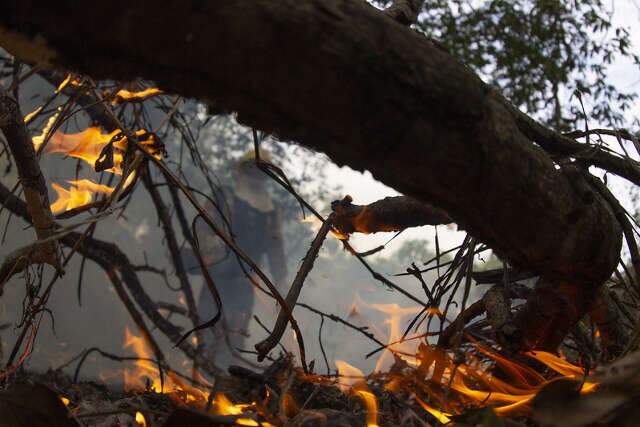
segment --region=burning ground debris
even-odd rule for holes
[[[421,348],[421,364],[412,366],[399,357],[388,372],[363,375],[361,371],[345,362],[337,363],[337,373],[328,376],[301,372],[290,355],[282,357],[260,372],[232,365],[228,373],[216,377],[213,384],[203,382],[201,375],[196,380],[161,371],[141,357],[123,377],[124,389],[91,382],[75,382],[58,371],[36,374],[18,373],[0,394],[0,408],[5,416],[0,422],[0,426],[146,426],[218,426],[222,425],[311,427],[316,426],[372,427],[381,426],[436,426],[440,425],[473,426],[613,426],[629,425],[633,411],[619,411],[633,404],[638,386],[635,379],[640,371],[640,357],[636,352],[607,367],[587,375],[582,368],[552,354],[541,352],[518,355],[508,358],[476,343],[465,350],[464,357],[434,348]],[[132,336],[131,344],[139,355],[145,355],[144,344]]]
[[[57,154],[89,164],[97,174],[105,172],[100,181],[84,178],[49,183],[59,197],[51,204],[46,200],[45,181],[38,188],[41,208],[56,214],[55,221],[88,212],[94,219],[82,233],[51,238],[72,249],[65,255],[64,266],[76,250],[102,267],[140,334],[126,330],[124,349],[135,356],[117,356],[93,348],[81,354],[73,381],[55,372],[44,376],[28,375],[20,368],[31,352],[50,291],[60,272],[42,294],[27,275],[31,299],[25,305],[21,334],[10,354],[6,370],[0,373],[5,388],[0,403],[16,419],[5,425],[168,426],[186,425],[305,426],[424,426],[444,424],[497,426],[502,425],[579,425],[618,421],[616,410],[631,403],[628,385],[620,380],[619,371],[635,373],[634,358],[595,375],[583,345],[575,339],[570,358],[523,347],[526,342],[508,342],[524,329],[533,343],[537,329],[543,329],[550,343],[562,342],[567,332],[551,320],[541,328],[530,319],[539,320],[535,310],[524,310],[511,302],[518,299],[537,302],[555,315],[566,311],[563,298],[528,298],[534,292],[556,287],[544,282],[533,290],[517,283],[518,272],[502,268],[481,300],[466,306],[474,277],[474,258],[490,248],[469,234],[446,263],[436,247],[435,263],[414,264],[405,274],[418,280],[424,295],[417,296],[372,269],[365,259],[372,251],[359,253],[348,243],[353,232],[400,231],[416,225],[449,224],[453,219],[444,211],[405,196],[384,199],[366,206],[355,205],[349,196],[333,204],[333,211],[326,219],[297,194],[282,170],[259,155],[261,139],[254,130],[255,166],[292,194],[320,228],[286,296],[236,243],[220,230],[198,201],[198,195],[179,178],[183,167],[161,160],[165,150],[157,134],[146,129],[162,129],[167,122],[176,127],[178,99],[162,106],[163,118],[159,124],[145,119],[142,103],[165,100],[160,89],[139,87],[128,91],[119,86],[103,92],[95,83],[67,75],[51,96],[67,91],[76,92],[45,121],[41,133],[23,143],[37,156]],[[278,301],[280,311],[275,328],[265,327],[269,336],[255,346],[259,360],[270,359],[270,366],[250,369],[231,365],[228,375],[203,350],[202,330],[213,327],[223,311],[218,297],[215,318],[201,320],[172,223],[179,222],[184,244],[192,247],[211,294],[217,296],[216,279],[208,275],[196,232],[181,197],[202,217],[230,251],[246,263],[256,289]],[[135,266],[117,246],[94,237],[98,215],[127,207],[138,175],[151,197],[179,285],[175,290],[185,304],[172,311],[190,321],[189,331],[160,312],[160,304],[148,295],[138,276],[141,271],[167,277],[165,270],[148,264]],[[334,235],[348,254],[354,256],[377,281],[418,305],[406,307],[387,301],[367,306],[386,317],[383,325],[358,326],[297,301],[327,235]],[[380,354],[370,375],[343,360],[337,360],[333,371],[322,346],[322,324],[326,319],[343,324],[374,341]],[[111,389],[79,381],[79,372],[91,352],[123,363],[121,370],[104,375],[122,379],[122,386]],[[321,318],[318,336],[327,373],[319,374],[318,363],[307,363],[303,334],[292,312],[302,306]],[[190,376],[173,369],[157,341],[160,333],[183,352],[184,366],[193,366]],[[75,102],[88,96],[88,103],[78,102],[88,113],[93,123],[79,127],[75,133],[62,131],[59,122],[68,120]],[[289,353],[275,360],[272,351],[284,338],[289,324],[298,348],[297,360]],[[33,221],[22,201],[3,189],[3,204],[28,222]],[[590,342],[610,346],[614,334],[601,327],[611,319],[606,312],[600,324],[592,316],[591,328],[603,334]],[[36,109],[19,122],[24,137],[27,125],[47,109]],[[568,402],[581,419],[563,413],[557,401]],[[439,275],[433,282],[422,275],[432,269]],[[50,231],[63,227],[49,217]],[[37,422],[24,413],[38,411]],[[405,330],[402,326],[408,316],[414,319]],[[21,404],[29,394],[35,396],[28,405]],[[520,320],[520,329],[513,327],[513,317]],[[118,185],[111,187],[111,180],[120,176]],[[359,316],[355,305],[349,317]],[[379,333],[376,327],[387,328],[388,333]],[[92,113],[92,105],[103,109]],[[585,417],[584,406],[592,408]]]

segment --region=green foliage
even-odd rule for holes
[[[640,58],[632,50],[628,29],[613,26],[610,11],[602,0],[498,0],[480,1],[458,0],[426,0],[417,28],[476,70],[483,78],[500,89],[502,93],[516,105],[554,128],[561,130],[578,128],[578,122],[585,118],[579,103],[573,95],[578,92],[586,102],[588,118],[608,127],[619,127],[625,124],[624,112],[628,110],[637,96],[635,92],[624,92],[609,81],[609,68],[615,59],[626,58],[640,68]],[[378,6],[385,6],[390,0],[374,0]]]

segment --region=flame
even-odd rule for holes
[[[98,193],[109,194],[113,193],[113,188],[106,185],[100,185],[86,179],[80,180],[72,180],[66,181],[71,185],[68,190],[64,188],[56,183],[52,183],[52,188],[56,191],[58,198],[51,206],[52,213],[59,213],[83,206],[91,202],[93,195]]]
[[[374,394],[368,391],[364,390],[356,390],[355,393],[364,400],[367,411],[366,423],[367,427],[378,427],[378,409],[377,400]]]
[[[378,427],[378,409],[377,400],[375,396],[368,388],[365,377],[361,370],[342,360],[336,360],[335,362],[341,380],[338,384],[342,392],[346,394],[351,392],[362,399],[365,404],[367,412],[366,422],[367,427]]]
[[[137,411],[135,415],[135,420],[138,425],[142,427],[147,427],[147,425],[146,420],[144,416],[141,412]]]
[[[168,394],[176,404],[195,406],[202,411],[206,407],[209,400],[209,392],[190,386],[182,381],[176,374],[170,371],[166,372],[164,385],[161,381],[158,367],[152,360],[152,355],[145,342],[144,338],[134,335],[126,327],[124,348],[131,348],[138,358],[134,363],[134,369],[127,368],[123,370],[125,391],[146,390]],[[255,408],[256,403],[244,404],[234,404],[223,393],[216,393],[211,401],[211,412],[217,415],[244,415]],[[270,423],[262,421],[259,422],[249,417],[241,417],[233,421],[237,424],[246,426],[273,427]],[[200,373],[194,370],[193,375],[198,381],[204,379]],[[210,385],[207,381],[201,381],[210,389]],[[136,421],[142,426],[140,422],[136,414]]]
[[[141,91],[132,92],[127,90],[119,90],[116,94],[112,102],[113,106],[114,105],[124,102],[138,102],[143,101],[153,96],[161,95],[165,92],[157,88],[148,88]]]
[[[400,357],[407,362],[415,365],[417,362],[415,356],[417,349],[417,342],[413,341],[402,340],[403,332],[401,326],[402,321],[409,315],[414,316],[422,310],[422,307],[417,306],[409,307],[401,307],[397,304],[371,304],[370,307],[380,312],[387,314],[388,316],[383,323],[389,326],[389,333],[387,341],[387,348],[383,351],[376,364],[374,372],[381,372],[384,365],[391,362],[394,354]]]
[[[311,229],[314,233],[318,232],[322,225],[322,221],[314,215],[310,215],[305,217],[301,220],[302,223],[309,224]],[[330,234],[335,238],[339,240],[349,240],[349,235],[341,233],[341,232],[334,228],[333,227]]]
[[[34,146],[35,151],[38,152],[44,141],[49,132],[56,121],[61,111],[62,110],[58,109],[55,114],[51,115],[48,120],[47,123],[42,130],[41,134],[32,138],[32,142]],[[25,116],[25,123],[28,123],[28,119],[30,122],[30,116],[29,115]],[[37,110],[29,114],[36,114]]]
[[[420,388],[431,398],[443,407],[444,411],[438,411],[424,402],[420,403],[423,408],[440,420],[451,416],[448,412],[458,413],[470,406],[493,406],[496,415],[525,415],[530,409],[530,403],[540,389],[550,382],[558,378],[580,381],[584,378],[584,370],[553,354],[540,351],[523,353],[524,357],[535,360],[557,374],[555,378],[547,379],[527,364],[506,358],[493,350],[478,344],[473,344],[478,354],[485,356],[489,363],[470,352],[466,353],[467,362],[456,364],[449,355],[440,350],[423,346],[421,350],[422,360],[428,369],[434,363],[431,379],[419,384]],[[597,387],[596,383],[584,382],[581,393],[593,392]],[[458,399],[451,398],[446,399],[442,389],[449,389],[458,394]],[[504,373],[499,377],[491,374],[491,369],[496,369]],[[425,366],[421,366],[426,373]]]
[[[69,398],[63,396],[59,396],[59,397],[61,401],[64,405],[64,406],[68,407],[70,403],[70,399],[67,399]]]
[[[121,165],[128,142],[126,136],[118,137],[122,133],[120,129],[107,133],[103,133],[98,127],[90,127],[79,133],[73,134],[65,134],[59,131],[55,132],[44,151],[47,153],[59,153],[83,160],[93,167],[100,156],[103,149],[113,140],[114,154],[113,153],[114,166],[106,171],[121,175],[122,171]],[[159,157],[159,154],[155,152],[152,147],[155,143],[155,138],[152,134],[148,134],[146,130],[142,129],[135,132],[136,136],[140,137],[147,136],[140,143],[148,147],[151,153]]]
[[[341,360],[335,360],[335,364],[339,374],[341,380],[338,384],[338,386],[343,393],[346,393],[353,388],[354,385],[359,382],[364,382],[366,378],[362,371],[350,364],[345,361]]]

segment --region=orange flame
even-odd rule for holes
[[[134,369],[127,368],[123,371],[124,377],[125,390],[129,391],[136,390],[149,390],[159,393],[167,393],[175,403],[192,405],[202,410],[206,407],[209,397],[209,392],[187,385],[175,373],[168,371],[163,385],[161,382],[158,367],[152,360],[152,355],[144,339],[132,334],[126,327],[124,348],[131,348],[139,359],[134,362]],[[211,412],[218,415],[242,415],[253,409],[256,404],[233,404],[223,393],[216,393],[211,402]],[[241,417],[234,421],[236,424],[248,426],[265,427],[274,427],[270,424],[263,421],[259,422],[248,417]],[[198,373],[195,377],[201,379],[202,375]]]
[[[137,411],[135,415],[135,419],[137,424],[142,427],[147,427],[147,425],[146,420],[144,416],[141,412]]]
[[[148,88],[141,91],[132,92],[127,90],[119,90],[116,94],[112,102],[113,106],[114,105],[124,102],[138,102],[143,101],[153,96],[161,95],[165,92],[157,88]]]
[[[121,175],[122,173],[121,165],[128,142],[126,137],[116,138],[122,132],[119,130],[115,130],[109,133],[103,133],[98,127],[90,127],[79,133],[73,134],[65,134],[59,131],[54,133],[45,149],[45,153],[59,153],[83,160],[93,167],[98,159],[103,149],[113,140],[114,153],[113,157],[114,163],[114,167],[106,170],[109,172]],[[154,136],[145,130],[139,130],[134,134],[138,137],[145,136],[148,138],[140,142],[144,145],[151,146],[155,143]],[[41,139],[33,143],[36,144],[42,144]]]
[[[322,223],[320,219],[313,215],[309,215],[304,218],[300,221],[310,225],[311,230],[315,233],[317,233],[321,227]],[[335,238],[339,240],[349,240],[349,235],[341,233],[341,232],[334,228],[333,227],[330,234]]]
[[[56,183],[52,183],[52,187],[56,192],[58,196],[57,200],[50,206],[53,213],[59,213],[83,206],[91,202],[93,195],[98,193],[109,194],[113,193],[113,188],[106,185],[100,185],[86,179],[80,180],[72,180],[66,181],[71,185],[68,190],[64,188]]]
[[[352,392],[363,400],[367,411],[367,418],[366,416],[367,427],[378,427],[378,409],[377,400],[375,396],[368,388],[365,377],[361,370],[342,360],[336,360],[335,363],[340,375],[340,382],[337,384],[344,393]]]

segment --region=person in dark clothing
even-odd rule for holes
[[[264,268],[265,258],[268,262],[272,280],[278,287],[283,286],[287,276],[280,216],[267,189],[268,177],[255,166],[255,159],[252,152],[246,154],[238,162],[234,172],[233,189],[225,190],[223,207],[235,242],[260,268]],[[203,221],[199,221],[196,231],[204,260],[210,274],[216,285],[221,298],[223,309],[223,319],[211,330],[205,331],[203,344],[208,354],[219,368],[224,368],[238,361],[232,349],[244,348],[255,300],[255,290],[247,275],[253,274],[250,268],[237,257],[210,229]],[[206,284],[199,295],[198,308],[200,318],[206,321],[214,317],[217,311],[216,304]],[[222,219],[218,211],[209,204],[207,208],[224,230]],[[268,160],[268,153],[261,153],[261,157]]]

